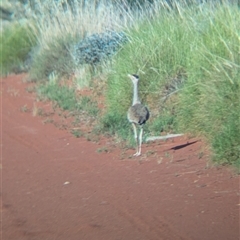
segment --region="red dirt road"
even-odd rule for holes
[[[66,130],[61,130],[51,123],[46,123],[43,116],[33,116],[35,96],[25,90],[30,85],[22,82],[24,74],[1,79],[1,98],[2,102],[1,129],[1,171],[2,175],[1,196],[1,240],[8,240],[181,240],[239,240],[239,210],[240,206],[239,193],[239,176],[229,169],[222,167],[217,168],[213,167],[207,168],[207,156],[204,152],[203,143],[197,139],[178,138],[173,141],[159,142],[144,145],[143,154],[140,158],[127,158],[135,151],[131,149],[123,153],[121,149],[112,147],[111,151],[107,153],[101,153],[97,149],[111,148],[106,141],[102,140],[98,143],[94,143],[82,138],[76,138]]]

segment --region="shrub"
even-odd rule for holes
[[[121,45],[127,41],[127,36],[123,33],[119,33],[110,31],[99,34],[94,34],[82,40],[73,47],[73,51],[72,55],[76,64],[77,65],[86,64],[95,65],[103,61],[107,60],[117,52],[121,46]]]
[[[14,23],[3,29],[1,33],[0,46],[0,51],[1,61],[0,63],[1,75],[7,74],[13,72],[18,72],[25,71],[29,69],[30,59],[30,54],[31,48],[35,45],[36,41],[35,36],[31,34],[31,30],[28,24]]]

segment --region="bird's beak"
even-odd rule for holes
[[[130,78],[132,78],[132,75],[130,74],[126,75]]]

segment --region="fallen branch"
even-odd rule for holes
[[[157,136],[147,137],[146,142],[158,140],[166,140],[170,138],[173,138],[185,135],[183,134],[167,134],[169,135],[161,136]]]

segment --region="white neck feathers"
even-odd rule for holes
[[[140,103],[139,97],[138,94],[138,81],[133,81],[133,100],[132,105],[134,105],[138,103]]]

